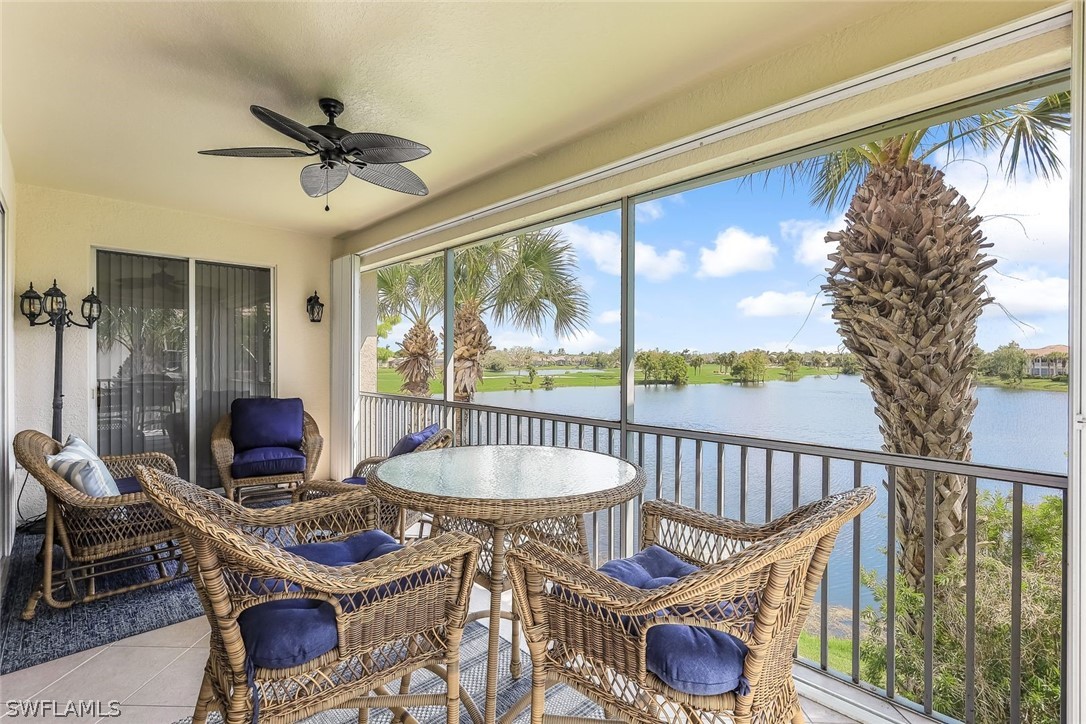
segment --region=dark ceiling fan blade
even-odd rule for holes
[[[363,180],[386,188],[404,193],[420,196],[428,195],[428,189],[424,182],[416,174],[404,167],[397,164],[359,164],[351,163],[348,171],[353,175]]]
[[[202,155],[237,157],[256,158],[295,157],[307,157],[315,154],[297,149],[269,147],[249,147],[245,148],[215,149],[198,151]]]
[[[408,162],[421,158],[430,153],[430,149],[426,146],[411,140],[390,135],[377,133],[352,133],[343,137],[340,141],[341,146],[346,152],[355,154],[362,161],[366,163],[384,164]]]
[[[272,128],[296,140],[309,145],[313,145],[322,150],[327,151],[335,148],[335,144],[325,137],[300,123],[275,112],[257,105],[251,105],[250,109],[254,116]]]
[[[310,196],[316,198],[324,195],[336,189],[347,179],[348,169],[342,164],[317,163],[308,165],[301,170],[300,181],[304,191]]]

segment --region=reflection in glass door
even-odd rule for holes
[[[179,475],[209,488],[221,485],[210,454],[210,437],[213,427],[235,398],[274,395],[271,342],[271,271],[267,269],[99,250],[97,257],[97,284],[103,303],[103,316],[97,327],[98,407],[98,452],[103,455],[155,451],[167,453],[177,462]]]
[[[244,397],[272,396],[271,316],[271,275],[269,269],[212,263],[195,262],[195,357],[196,375],[194,379],[196,466],[192,480],[207,487],[217,487],[221,482],[209,454],[211,433],[219,418],[228,412],[233,399]]]
[[[102,456],[154,451],[166,453],[175,459],[180,475],[187,478],[190,471],[188,401],[189,374],[187,349],[189,266],[186,260],[99,251],[97,259],[97,291],[102,300],[102,317],[96,327],[98,383],[98,451]]]

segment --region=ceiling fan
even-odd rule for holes
[[[332,98],[323,98],[319,100],[319,108],[328,118],[327,123],[307,126],[261,106],[253,105],[249,109],[256,118],[277,131],[305,145],[307,150],[276,147],[256,147],[204,150],[198,152],[205,155],[262,158],[288,157],[295,158],[319,156],[320,162],[307,165],[301,170],[300,179],[303,190],[311,197],[325,196],[343,183],[349,174],[368,182],[396,191],[421,196],[428,194],[428,188],[417,175],[400,164],[419,159],[430,153],[428,146],[396,136],[370,132],[354,133],[335,125],[335,118],[345,110],[342,102]]]

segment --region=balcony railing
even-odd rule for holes
[[[1067,483],[1065,475],[734,435],[620,422],[437,400],[361,393],[361,455],[385,454],[405,433],[435,423],[454,429],[456,444],[531,444],[583,448],[621,456],[643,467],[648,485],[634,503],[594,513],[586,520],[593,563],[632,554],[639,536],[640,504],[659,497],[749,522],[765,522],[807,501],[853,486],[869,485],[878,489],[878,501],[841,533],[797,653],[797,661],[916,712],[939,720],[1046,721],[1059,719],[1064,687],[1062,675],[1023,669],[1023,643],[1049,637],[1063,657],[1062,623],[1055,632],[1032,615],[1024,621],[1024,545],[1029,543],[1023,515],[1027,505],[1054,499],[1061,528]],[[924,548],[933,551],[936,533],[936,481],[940,476],[957,475],[966,485],[964,551],[960,581],[934,569],[934,556],[927,554],[921,590],[885,573],[897,571],[897,482],[906,474],[923,476],[925,492]],[[1009,621],[979,620],[978,577],[990,568],[978,565],[978,556],[991,555],[993,535],[1001,548],[1010,547],[1010,573],[1005,605]],[[1008,506],[1009,530],[991,531],[998,521],[977,518],[978,494],[1003,498]],[[961,661],[939,647],[939,625],[953,637],[953,622],[963,630]],[[941,596],[953,598],[965,621],[937,622],[937,586]],[[999,671],[998,682],[978,670],[978,629],[987,632],[983,642],[984,664]],[[959,675],[960,695],[940,695],[939,683]],[[1059,584],[1057,621],[1062,622],[1066,577]],[[993,655],[990,631],[1007,640]],[[878,659],[880,676],[869,675],[872,657]]]

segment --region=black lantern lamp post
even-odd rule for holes
[[[20,311],[29,321],[31,326],[46,325],[54,326],[55,332],[54,397],[53,402],[52,437],[62,442],[61,437],[63,398],[63,333],[65,328],[73,325],[91,329],[101,316],[102,302],[93,290],[82,301],[80,311],[85,323],[76,321],[67,306],[66,296],[58,287],[55,279],[53,284],[43,295],[34,290],[32,282],[28,290],[20,294]],[[44,312],[46,319],[38,321]]]
[[[323,311],[325,306],[320,300],[316,290],[313,295],[307,298],[306,309],[311,322],[318,323],[322,322]]]

